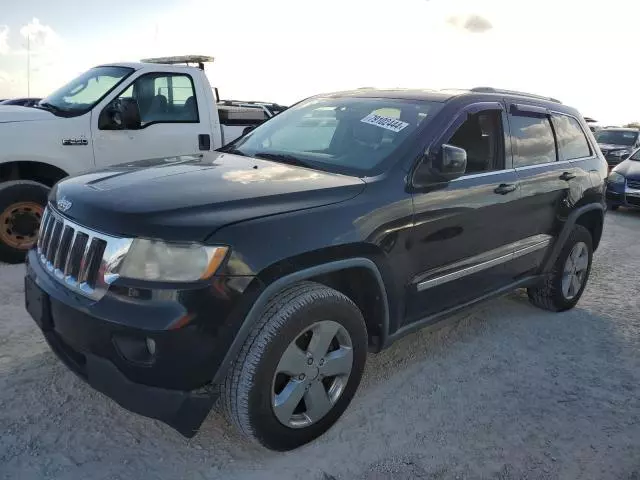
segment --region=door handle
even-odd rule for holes
[[[210,135],[206,134],[200,134],[198,135],[198,139],[199,149],[202,151],[207,151],[211,149],[211,142]]]
[[[517,189],[517,185],[515,184],[501,184],[493,190],[495,193],[504,195],[513,192]]]
[[[568,181],[576,177],[576,175],[570,172],[564,172],[560,175],[559,179],[564,181]]]

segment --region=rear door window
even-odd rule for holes
[[[552,120],[558,142],[559,153],[562,160],[570,160],[587,157],[591,156],[591,150],[586,137],[577,119],[566,115],[558,114],[553,114]]]
[[[511,128],[514,168],[554,162],[557,160],[557,155],[554,135],[549,118],[546,116],[523,116],[515,114],[509,114]]]

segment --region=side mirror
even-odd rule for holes
[[[105,130],[135,130],[141,128],[141,120],[139,108],[136,100],[131,98],[115,99],[102,112],[99,119],[99,128]]]
[[[243,129],[242,136],[243,136],[249,133],[255,129],[257,127],[254,125],[252,126],[248,126]]]
[[[466,171],[467,159],[467,151],[464,149],[447,144],[443,144],[437,154],[430,155],[426,157],[416,171],[413,177],[413,182],[414,186],[422,186],[446,182],[453,180],[463,175]]]
[[[432,167],[440,177],[447,181],[453,180],[465,174],[467,163],[467,151],[464,149],[447,144],[443,144],[438,155],[435,156]]]

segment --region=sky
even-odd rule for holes
[[[443,88],[467,88],[480,85],[519,90],[552,96],[609,126],[640,120],[640,94],[634,74],[640,1],[632,0],[585,1],[581,0],[132,0],[23,0],[3,6],[0,12],[0,98],[31,95],[43,97],[93,65],[160,56],[194,54],[215,56],[215,62],[207,67],[208,78],[224,98],[272,101],[288,104],[317,93],[362,87]]]

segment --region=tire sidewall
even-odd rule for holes
[[[555,265],[553,283],[554,303],[560,307],[560,310],[566,310],[575,306],[581,297],[587,285],[592,264],[593,252],[592,239],[588,230],[580,225],[576,225],[573,230],[568,240],[563,247]],[[562,286],[562,280],[566,261],[574,246],[580,242],[586,243],[588,253],[588,264],[584,280],[579,291],[572,299],[568,299],[564,296]]]
[[[0,186],[0,213],[5,211],[7,208],[16,203],[26,201],[30,201],[46,206],[50,189],[46,185],[31,181],[14,181]],[[0,241],[0,261],[11,263],[19,263],[25,260],[27,250],[17,249],[6,244]]]
[[[288,450],[306,443],[320,436],[334,424],[346,409],[358,388],[366,360],[367,338],[365,325],[359,310],[348,300],[336,296],[315,301],[293,312],[277,333],[275,340],[265,346],[253,376],[252,386],[247,393],[247,404],[249,420],[257,440],[269,448],[276,450]],[[327,415],[319,421],[307,427],[301,428],[292,428],[284,426],[275,416],[271,402],[274,373],[282,355],[290,343],[301,333],[313,324],[322,320],[332,320],[343,326],[350,335],[353,349],[353,363],[351,373],[346,386],[339,399]]]

